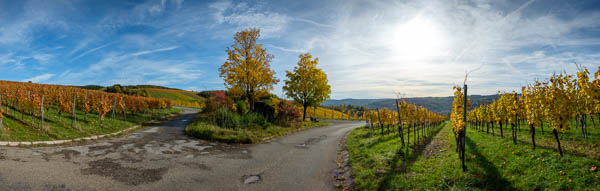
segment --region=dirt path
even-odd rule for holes
[[[0,147],[0,190],[327,190],[331,189],[332,170],[336,167],[335,163],[337,144],[345,132],[363,123],[337,122],[333,126],[309,130],[284,137],[267,143],[249,146],[240,146],[214,143],[187,137],[182,133],[185,127],[194,117],[197,110],[185,109],[183,114],[170,121],[155,126],[151,126],[122,137],[100,140],[92,142],[61,146],[25,148]]]

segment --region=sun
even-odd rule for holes
[[[420,16],[418,16],[406,22],[400,24],[392,30],[391,46],[390,47],[395,55],[399,56],[403,59],[410,60],[419,60],[430,59],[442,55],[445,44],[445,37],[438,27],[430,20]]]

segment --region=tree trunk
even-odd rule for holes
[[[417,133],[416,135],[417,131],[417,125],[415,124],[413,124],[413,132],[414,144],[416,145],[418,141],[417,136],[416,138]]]
[[[382,123],[380,114],[378,109],[376,109],[379,122],[380,127],[381,129],[381,133],[383,137],[384,135],[383,128],[383,124]]]
[[[556,129],[553,129],[553,133],[558,144],[558,147],[561,158],[563,155],[563,153],[561,147],[560,141],[558,135],[558,133]],[[562,126],[561,127],[562,129]]]
[[[515,123],[511,124],[513,130],[512,134],[513,142],[514,144],[518,143],[516,141],[517,128],[515,124],[513,124]]]
[[[533,124],[530,124],[530,128],[532,141],[532,148],[534,151],[536,147],[535,140],[535,129]]]
[[[253,96],[249,95],[252,93],[248,93],[247,97],[248,97],[250,107],[250,111],[254,112],[255,110],[255,102]]]
[[[587,134],[585,129],[586,123],[586,119],[585,115],[584,115],[580,117],[581,123],[581,127],[582,133],[584,138],[587,139]]]
[[[307,104],[303,104],[303,120],[301,121],[305,121],[306,119],[307,108]]]
[[[407,148],[410,143],[410,136],[411,128],[411,124],[408,124],[407,127]]]
[[[501,120],[499,123],[500,127],[500,132],[502,138],[503,136],[503,124]]]

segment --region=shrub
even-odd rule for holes
[[[208,114],[203,117],[204,119],[208,119],[208,122],[213,125],[223,128],[234,129],[240,129],[261,127],[264,128],[270,126],[270,124],[265,117],[258,113],[248,113],[244,115],[240,115],[225,108],[222,108],[217,110],[213,113]]]
[[[229,109],[225,108],[220,108],[215,111],[214,114],[211,115],[210,120],[211,123],[218,126],[222,128],[228,128],[235,129],[239,127],[240,125],[240,117],[238,114],[231,112]]]
[[[239,114],[242,115],[247,113],[248,111],[246,110],[248,110],[246,102],[241,100],[237,100],[239,101],[236,101],[236,108]]]
[[[195,137],[202,139],[217,141],[229,143],[245,143],[243,144],[253,143],[249,133],[245,131],[239,131],[230,129],[226,129],[202,122],[196,122],[187,126],[185,130],[186,134]]]
[[[275,118],[275,112],[276,110],[273,103],[269,100],[265,100],[261,102],[255,102],[255,112],[262,114],[269,122],[273,122]]]
[[[247,126],[251,127],[256,126],[264,128],[268,127],[270,125],[266,118],[260,114],[258,113],[248,113],[248,114],[241,116],[242,120],[242,125],[246,124]]]
[[[212,96],[206,100],[206,105],[205,112],[213,112],[218,110],[221,108],[226,108],[230,110],[234,110],[234,104],[232,99],[226,96],[225,92],[221,91],[216,91],[212,92]]]
[[[295,107],[291,101],[282,100],[278,105],[277,103],[277,118],[276,120],[277,124],[285,126],[289,126],[297,121],[301,115],[299,110]]]

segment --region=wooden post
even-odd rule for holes
[[[44,101],[44,95],[42,95],[40,109],[40,115],[41,113],[40,120],[40,129],[42,129],[43,131],[44,127],[43,123],[44,121],[44,107],[43,109]]]
[[[381,121],[381,118],[378,108],[376,109],[377,113],[379,122],[379,124],[381,128],[381,133],[383,137],[384,134],[383,125]]]
[[[517,127],[518,129],[517,122],[518,118],[517,113],[515,113],[514,118],[513,124],[514,128],[513,137],[513,143],[516,144],[517,144]],[[515,103],[516,104],[518,104],[518,98],[517,93],[514,93]]]
[[[72,123],[71,125],[74,129],[76,126],[76,95],[74,95],[73,103],[72,114]]]
[[[399,134],[401,138],[402,146],[403,147],[405,146],[404,143],[403,131],[402,124],[401,114],[399,106],[399,103],[397,99],[396,100],[395,102],[397,107],[396,107],[398,115],[398,128]]]
[[[126,99],[123,99],[123,112],[122,110],[124,119],[126,122],[126,113],[125,109],[126,105]]]
[[[114,98],[114,101],[112,111],[112,120],[114,120],[115,116],[115,112],[116,102],[116,98]]]
[[[462,144],[461,142],[462,150],[462,167],[464,173],[467,170],[465,164],[465,144],[467,127],[465,124],[464,130],[463,128]],[[464,84],[463,105],[463,121],[465,122],[466,125],[467,118],[467,86],[468,85]]]
[[[0,116],[0,128],[3,128],[3,116]],[[2,108],[2,95],[0,91],[0,111]]]

